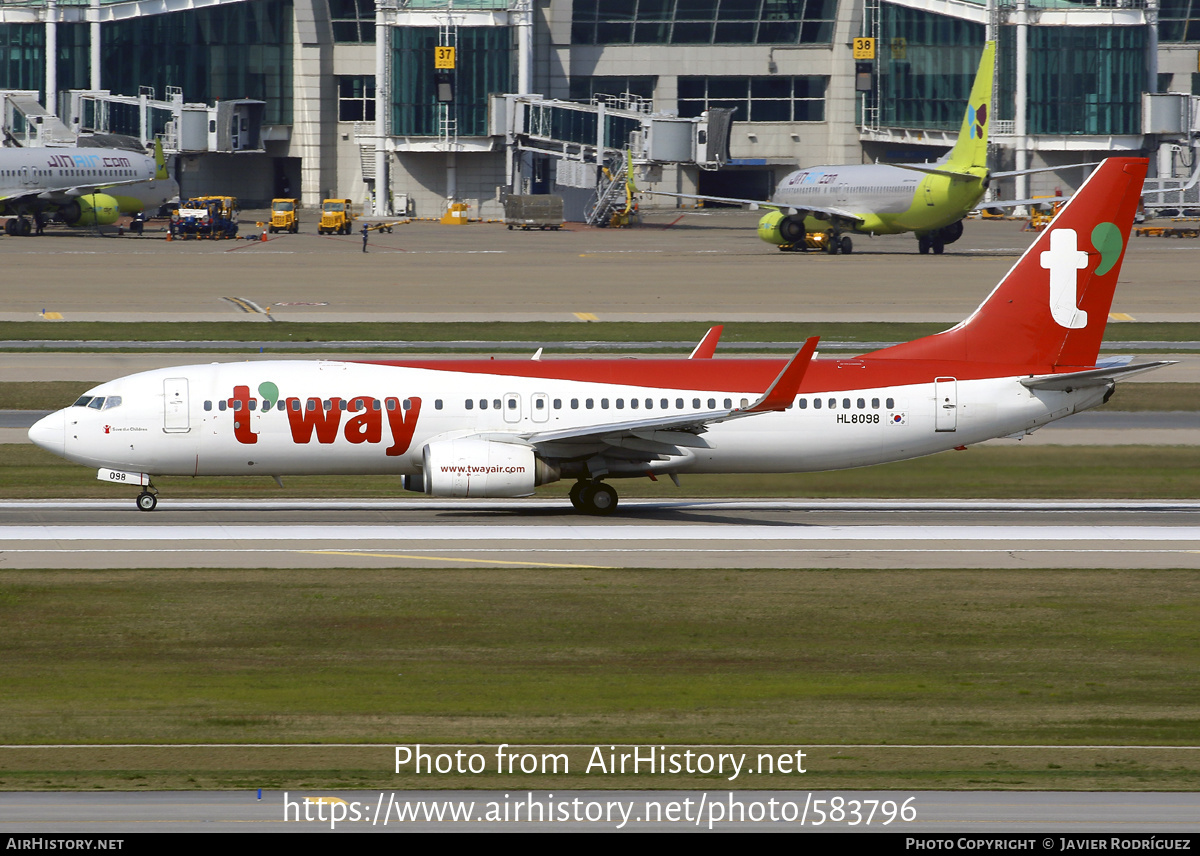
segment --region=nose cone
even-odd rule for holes
[[[59,456],[64,456],[65,448],[66,414],[61,410],[50,414],[36,422],[28,431],[28,436],[31,442],[43,449]]]

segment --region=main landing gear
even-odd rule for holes
[[[611,486],[596,480],[590,481],[580,480],[573,485],[569,494],[572,505],[578,512],[599,516],[611,515],[616,509],[618,502],[617,492]]]
[[[157,490],[151,486],[146,486],[143,490],[137,497],[136,502],[138,509],[146,512],[153,511],[157,505]]]

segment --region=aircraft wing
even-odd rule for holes
[[[599,447],[612,447],[629,450],[639,457],[683,454],[680,448],[711,448],[701,435],[709,425],[764,413],[782,411],[791,405],[806,371],[814,356],[819,337],[813,337],[792,357],[766,391],[752,404],[744,408],[721,409],[683,414],[661,416],[513,435],[486,434],[480,437],[537,446],[550,457],[571,457]]]
[[[1036,376],[1025,378],[1020,381],[1026,388],[1063,391],[1096,386],[1101,386],[1139,374],[1174,364],[1175,361],[1156,361],[1150,363],[1131,365],[1109,365],[1099,368],[1077,372]]]
[[[843,209],[814,206],[810,205],[796,206],[769,201],[722,197],[692,194],[684,194],[659,191],[649,191],[643,190],[638,193],[731,204],[744,205],[751,210],[767,209],[780,211],[792,215],[804,212],[810,214],[823,214],[858,223],[863,222],[863,217],[859,214]]]

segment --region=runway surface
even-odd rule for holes
[[[742,500],[626,501],[612,518],[577,516],[563,500],[221,501],[172,501],[166,497],[152,514],[139,513],[129,501],[9,501],[0,503],[0,561],[5,568],[369,567],[810,568],[1200,568],[1200,501],[1061,502],[1057,501],[824,501]]]

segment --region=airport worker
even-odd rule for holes
[[[367,248],[368,242],[369,229],[368,225],[364,224],[362,228],[362,233],[363,245],[362,250],[364,254],[368,252]]]

